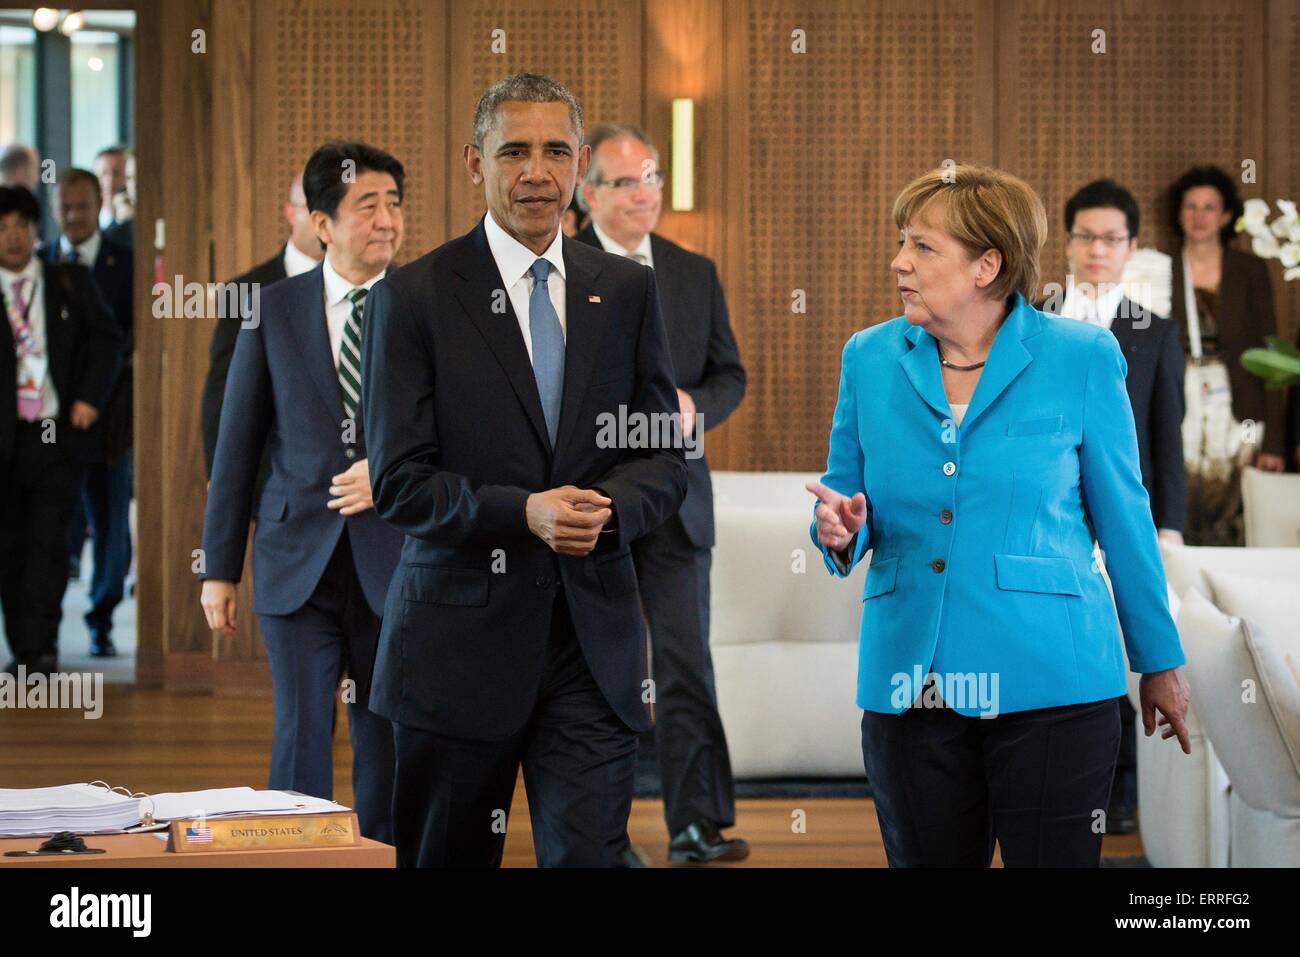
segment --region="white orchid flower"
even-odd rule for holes
[[[1267,259],[1278,257],[1280,246],[1275,237],[1269,231],[1262,231],[1253,235],[1252,249],[1256,256]]]
[[[1254,237],[1266,229],[1268,217],[1271,211],[1267,202],[1256,197],[1245,201],[1242,221],[1244,230]]]

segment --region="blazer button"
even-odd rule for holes
[[[945,475],[951,476],[956,473],[957,468],[956,463],[949,461],[943,465],[943,471]]]
[[[934,572],[939,573],[945,572],[946,564],[943,559],[936,559],[932,561],[931,566]]]
[[[346,458],[350,460],[355,458],[356,454],[356,450],[349,447],[344,450],[344,454]]]
[[[946,525],[951,523],[954,515],[950,509],[945,508],[941,512],[939,517],[942,524]]]
[[[538,576],[535,580],[535,586],[542,589],[549,588],[553,582],[548,576]]]

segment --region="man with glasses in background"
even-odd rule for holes
[[[1184,355],[1175,324],[1128,300],[1122,285],[1124,266],[1137,247],[1139,209],[1131,192],[1112,180],[1103,179],[1085,185],[1065,203],[1069,273],[1063,295],[1049,298],[1039,308],[1108,328],[1117,339],[1128,366],[1126,386],[1135,419],[1142,479],[1150,500],[1154,521],[1162,545],[1181,545],[1187,507],[1182,435],[1184,407]],[[1131,833],[1137,829],[1136,741],[1135,712],[1125,695],[1120,700],[1122,730],[1120,750],[1107,817],[1108,833]]]
[[[653,732],[670,841],[669,861],[697,863],[746,858],[750,849],[742,838],[723,838],[719,829],[734,826],[734,786],[724,730],[717,710],[709,638],[711,548],[714,543],[713,493],[707,460],[703,455],[688,459],[688,492],[679,512],[631,546],[651,639],[655,699]],[[587,138],[593,154],[579,196],[592,221],[576,238],[613,254],[627,257],[654,269],[676,380],[676,391],[685,435],[716,427],[737,408],[745,392],[746,376],[729,322],[725,298],[713,262],[654,233],[662,206],[663,179],[657,150],[642,131],[629,125],[601,124]],[[630,864],[636,858],[630,847],[624,858]]]

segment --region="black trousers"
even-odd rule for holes
[[[397,777],[393,804],[398,866],[409,867],[496,867],[501,863],[510,807],[519,769],[522,763],[536,857],[539,866],[618,867],[632,800],[637,744],[636,736],[607,703],[584,659],[562,589],[554,602],[542,685],[532,713],[522,729],[504,740],[474,740],[449,737],[396,722]]]
[[[30,423],[18,420],[12,458],[4,478],[4,493],[0,498],[0,604],[3,608],[7,641],[16,662],[30,666],[41,656],[56,656],[62,603],[69,572],[66,538],[73,511],[80,500],[83,467],[72,462],[63,443],[42,441],[46,432],[40,422]]]
[[[1121,736],[1117,764],[1118,769],[1136,771],[1136,712],[1126,695],[1118,697],[1121,723]]]
[[[670,835],[674,835],[695,821],[703,817],[724,828],[734,825],[734,786],[725,734],[717,709],[709,639],[711,549],[696,548],[687,537],[679,517],[675,515],[658,528],[633,544],[633,555],[643,607],[650,629],[655,697],[653,739],[662,784],[665,818]]]
[[[948,708],[914,707],[898,716],[865,711],[861,726],[864,760],[890,867],[990,866],[996,840],[1006,867],[1099,867],[1105,817],[1119,745],[1120,722],[1117,698],[1095,702],[1001,714],[993,718],[965,717]]]
[[[348,700],[349,733],[353,751],[352,782],[359,823],[363,836],[385,843],[393,843],[392,806],[395,771],[393,723],[368,710],[368,694],[381,620],[368,604],[354,566],[349,536],[345,527],[323,575],[305,605],[288,615],[258,615],[273,681],[274,727],[268,787],[273,790],[291,790],[326,799],[333,799],[333,737],[336,695],[344,669],[355,683],[356,698]]]

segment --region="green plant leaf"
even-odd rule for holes
[[[1245,369],[1263,380],[1269,388],[1279,388],[1289,385],[1300,385],[1300,356],[1286,355],[1273,349],[1251,348],[1242,353],[1241,364]]]

